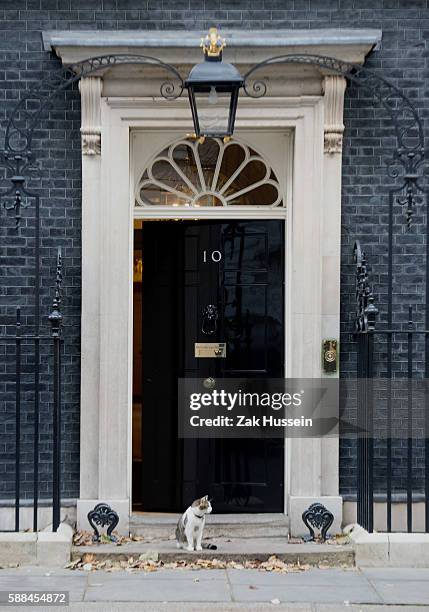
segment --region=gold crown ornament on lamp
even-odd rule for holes
[[[203,49],[204,55],[210,58],[217,58],[221,57],[222,52],[226,44],[225,39],[220,36],[218,32],[217,28],[213,27],[209,29],[209,33],[203,38],[201,38],[201,45],[200,45]]]

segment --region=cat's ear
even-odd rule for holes
[[[201,501],[208,501],[208,495],[207,495],[203,497],[202,496]]]

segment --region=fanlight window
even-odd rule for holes
[[[143,174],[136,188],[136,206],[210,207],[217,206],[253,206],[276,207],[282,205],[281,187],[273,171],[266,161],[251,148],[234,140],[224,143],[221,139],[207,138],[202,142],[187,140],[180,140],[171,145],[154,158]]]

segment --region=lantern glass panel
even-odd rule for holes
[[[201,134],[208,136],[216,136],[229,134],[229,125],[230,107],[231,93],[221,93],[217,91],[215,87],[211,87],[210,92],[195,92],[195,103],[198,115],[199,129]]]

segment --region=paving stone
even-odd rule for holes
[[[87,582],[86,576],[75,576],[71,574],[67,576],[46,576],[36,575],[24,577],[20,575],[6,575],[0,571],[0,590],[34,590],[41,591],[45,590],[56,591],[68,591],[70,594],[70,601],[82,601]]]
[[[278,605],[274,606],[270,603],[257,603],[253,604],[236,602],[207,603],[199,602],[195,603],[189,602],[184,606],[183,602],[176,603],[172,602],[157,602],[155,607],[153,602],[140,602],[136,603],[124,602],[90,602],[86,601],[83,603],[73,603],[70,607],[66,609],[66,612],[179,612],[237,612],[237,610],[244,610],[247,612],[282,612],[287,611],[314,612],[314,607],[310,604],[306,604],[298,603]],[[56,607],[49,608],[49,612],[65,612],[63,608]],[[28,608],[13,608],[13,612],[28,612]],[[332,608],[342,612],[344,608]]]
[[[274,585],[270,586],[262,585],[257,586],[253,589],[249,588],[249,585],[232,585],[232,592],[234,601],[264,601],[269,602],[274,599],[278,599],[282,602],[311,602],[326,603],[331,602],[342,603],[346,602],[355,603],[382,603],[382,599],[376,593],[371,585],[363,583],[357,586],[318,586],[310,587],[309,584],[300,586],[296,585]]]
[[[313,604],[312,608],[312,612],[354,612],[352,611],[361,612],[378,612],[382,611],[387,612],[421,612],[428,609],[426,606],[408,606],[405,608],[402,606],[387,606],[383,604],[379,605],[364,605],[360,604],[354,605],[353,604],[345,606],[344,604],[331,604]]]
[[[205,610],[227,610],[245,609],[249,612],[267,610],[282,610],[299,609],[316,612],[334,612],[348,610],[357,610],[364,612],[383,609],[387,612],[411,612],[429,609],[429,581],[425,578],[426,570],[405,570],[387,568],[361,571],[346,571],[339,569],[311,569],[302,573],[280,574],[250,570],[161,570],[152,573],[119,571],[111,573],[102,571],[84,572],[37,567],[28,567],[0,571],[0,590],[69,590],[72,604],[70,610],[111,612],[115,610],[159,612],[164,609],[162,602],[178,602],[177,606],[172,605],[165,609],[172,611],[201,612]],[[275,607],[268,602],[278,598],[281,603]],[[53,611],[62,612],[62,608],[49,608]],[[407,605],[407,609],[396,607],[400,604]],[[28,608],[17,607],[17,612]]]
[[[390,604],[424,604],[429,605],[429,582],[425,581],[417,581],[412,583],[394,579],[390,580],[372,580],[372,584],[377,592],[385,603]]]
[[[231,602],[230,592],[226,577],[222,580],[202,580],[198,582],[187,580],[180,581],[176,580],[165,580],[153,579],[149,576],[135,574],[130,578],[126,579],[112,575],[110,580],[98,583],[98,586],[89,586],[85,594],[85,601],[158,601],[185,602],[192,601],[205,602],[209,601],[218,602]]]
[[[429,582],[429,568],[362,568],[361,573],[372,581],[376,580],[399,581],[425,581]]]
[[[355,586],[361,584],[366,586],[367,580],[357,570],[317,569],[312,569],[300,572],[282,573],[267,572],[256,570],[240,570],[228,569],[227,571],[229,578],[231,584],[238,585],[243,584],[266,585],[295,585],[302,586],[306,585],[315,586]]]
[[[88,573],[88,581],[89,585],[99,584],[99,583],[115,581],[134,581],[141,578],[147,581],[167,581],[194,582],[227,580],[226,570],[181,570],[183,569],[167,570],[162,569],[154,572],[146,572],[139,570],[135,572],[122,571],[120,572],[106,572],[102,570]]]
[[[7,576],[18,576],[24,579],[28,576],[36,577],[35,576],[55,577],[64,576],[68,577],[72,576],[74,577],[81,576],[86,577],[88,573],[81,570],[75,570],[71,572],[69,569],[65,569],[60,567],[28,565],[20,566],[16,568],[7,568],[0,570],[0,578]]]

